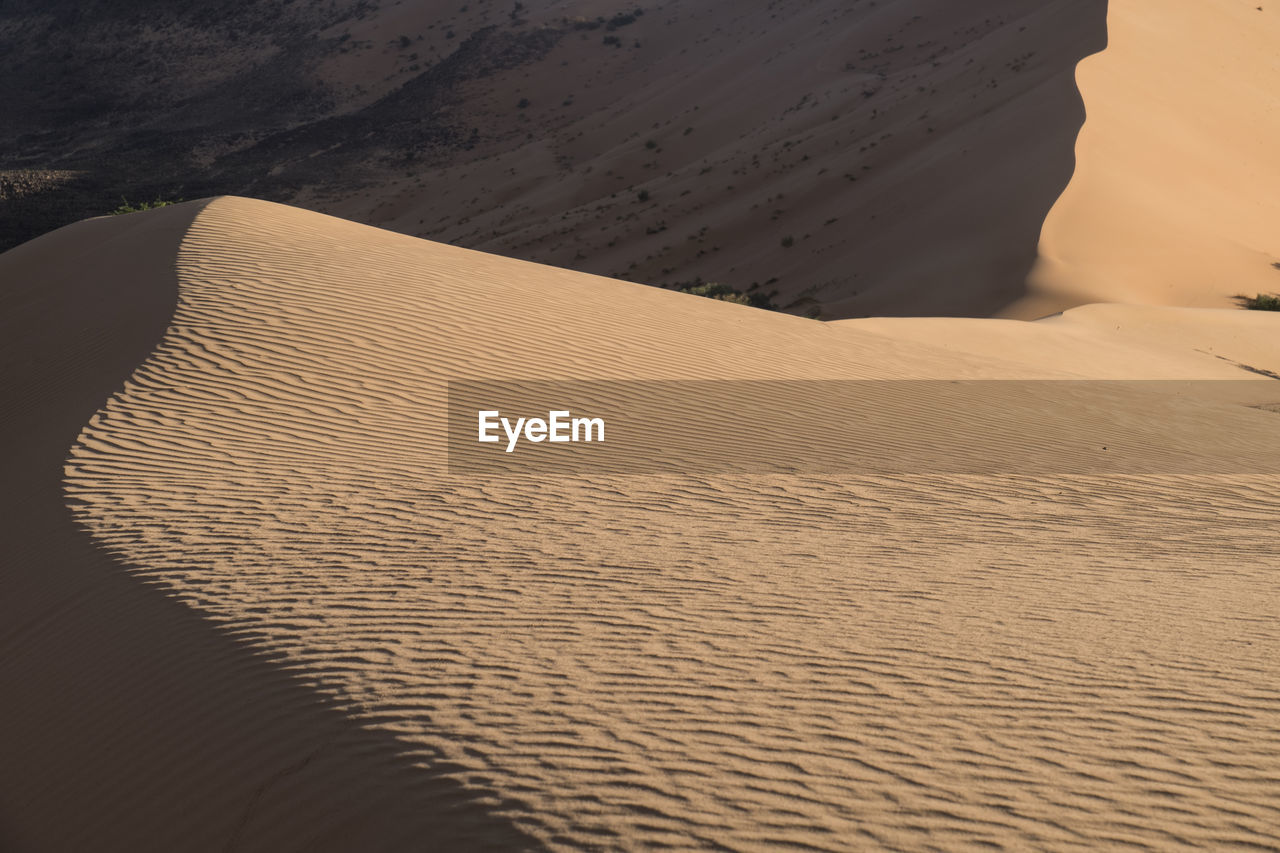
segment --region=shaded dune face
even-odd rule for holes
[[[245,638],[412,756],[438,756],[450,780],[551,848],[958,849],[981,846],[1067,849],[1274,844],[1277,735],[1276,546],[1261,536],[1280,498],[1274,477],[468,478],[448,474],[443,443],[445,383],[450,378],[850,378],[983,375],[995,362],[736,306],[521,264],[244,199],[217,199],[193,222],[177,256],[178,304],[162,342],[80,435],[68,462],[65,491],[93,541],[173,599]],[[262,827],[288,811],[261,808]]]
[[[378,190],[331,202],[316,194],[317,209],[400,231],[491,252],[655,284],[703,279],[777,294],[774,302],[797,314],[820,310],[823,319],[873,315],[990,316],[1020,299],[1036,256],[1041,224],[1073,174],[1075,142],[1086,114],[1075,81],[1076,65],[1106,46],[1107,0],[997,0],[976,5],[910,0],[871,3],[806,3],[781,11],[765,4],[702,0],[650,12],[625,31],[643,45],[620,60],[601,60],[591,52],[600,38],[568,34],[542,60],[470,86],[473,123],[496,131],[501,142],[481,146],[475,156],[424,174],[389,174]],[[522,95],[532,103],[513,125],[508,104]],[[566,81],[566,65],[582,78]]]
[[[763,0],[691,0],[654,6],[616,30],[580,28],[613,12],[587,0],[514,6],[434,0],[391,4],[211,1],[197,6],[147,5],[49,0],[6,5],[0,12],[0,72],[16,82],[0,93],[0,109],[14,116],[0,133],[17,155],[0,156],[0,169],[66,170],[66,180],[0,206],[0,246],[129,199],[237,194],[287,202],[413,235],[519,258],[659,285],[704,280],[775,295],[774,303],[795,314],[819,311],[824,319],[877,315],[988,316],[1020,299],[1046,213],[1073,173],[1073,148],[1084,114],[1073,76],[1077,62],[1106,45],[1106,0],[818,0],[781,5]],[[68,138],[93,143],[68,150]]]
[[[48,235],[0,257],[0,366],[0,443],[5,449],[0,505],[0,697],[0,848],[13,853],[86,850],[334,850],[424,849],[424,845],[502,850],[537,847],[533,839],[493,815],[479,788],[463,789],[429,747],[409,750],[391,734],[362,726],[277,652],[213,622],[154,583],[156,578],[118,549],[105,548],[73,520],[62,486],[67,451],[84,425],[161,340],[180,294],[175,259],[185,230],[206,205],[191,203],[136,217],[88,221]],[[147,502],[148,487],[139,481],[117,497]]]
[[[878,63],[861,64],[892,69],[886,80],[868,84],[869,88],[891,94],[888,105],[876,102],[868,111],[851,107],[866,135],[849,144],[848,153],[864,151],[852,168],[860,183],[830,206],[839,233],[833,241],[811,224],[822,255],[838,252],[845,271],[816,259],[799,264],[799,281],[783,287],[833,283],[818,295],[824,320],[856,316],[993,316],[1024,296],[1028,274],[1036,264],[1041,225],[1074,174],[1076,141],[1087,113],[1074,77],[1078,62],[1106,48],[1108,2],[1029,3],[1016,0],[959,10],[952,3],[899,4],[895,10],[907,23]],[[919,46],[956,45],[960,33],[984,33],[931,61]],[[903,49],[915,62],[895,60],[891,51]],[[789,198],[800,187],[786,187]]]
[[[1109,10],[1109,49],[1081,64],[1077,77],[1090,117],[1079,138],[1077,172],[1044,224],[1038,266],[1031,274],[1029,296],[1009,313],[1024,317],[1094,301],[1209,307],[1236,306],[1238,296],[1274,292],[1280,285],[1276,264],[1280,262],[1280,163],[1273,153],[1280,148],[1280,72],[1273,49],[1280,37],[1280,14],[1274,6],[1225,2],[1163,4],[1141,0],[1114,0]]]

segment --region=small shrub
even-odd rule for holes
[[[793,246],[795,241],[793,236],[788,235],[788,236],[782,238],[781,243],[782,248],[789,248]]]
[[[144,211],[168,206],[179,203],[183,200],[180,199],[176,200],[162,200],[158,198],[154,201],[150,202],[141,202],[135,205],[130,203],[122,196],[121,200],[122,204],[108,213],[111,215],[118,215]]]
[[[643,14],[643,9],[638,8],[630,13],[619,13],[614,15],[606,24],[607,29],[611,31],[631,24],[639,17]]]
[[[772,303],[770,296],[757,292],[744,293],[728,285],[712,282],[705,282],[697,281],[676,285],[674,289],[678,292],[769,310],[777,310],[777,306]]]
[[[522,110],[528,108],[530,105],[530,101],[526,98],[521,98],[517,104],[517,108]]]
[[[1250,297],[1240,296],[1236,298],[1244,307],[1251,310],[1274,311],[1280,311],[1280,295],[1272,294],[1260,294],[1254,297]]]
[[[637,200],[642,203],[650,200],[650,194],[648,190],[641,190],[637,195]]]

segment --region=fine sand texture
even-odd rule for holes
[[[1090,305],[1041,322],[883,319],[828,324],[469,251],[265,202],[229,197],[68,227],[0,256],[6,369],[4,531],[0,840],[15,850],[803,849],[858,850],[1275,848],[1280,842],[1280,659],[1276,476],[895,475],[474,477],[449,473],[444,442],[446,383],[453,379],[1240,379],[1267,393],[1280,372],[1280,317],[1230,310]],[[1190,438],[1209,448],[1280,427],[1274,411],[1222,402]],[[1149,400],[1137,398],[1118,418],[1143,419]]]
[[[518,849],[535,846],[532,839],[490,813],[430,749],[411,760],[393,734],[358,725],[275,650],[252,642],[234,625],[216,626],[72,520],[63,483],[67,449],[91,417],[160,341],[180,295],[175,257],[187,228],[206,205],[194,202],[139,216],[98,219],[62,229],[1,255],[0,414],[4,480],[0,501],[0,851],[332,850],[425,849],[422,838],[448,849]],[[145,487],[123,499],[147,501]]]
[[[1224,0],[1111,0],[1107,17],[1108,49],[1084,60],[1076,73],[1087,115],[1077,146],[1077,168],[1066,190],[1050,212],[1042,233],[1038,264],[1030,278],[1028,296],[1005,310],[1008,316],[1035,317],[1070,306],[1099,301],[1210,307],[1231,306],[1233,297],[1280,291],[1280,148],[1280,70],[1274,46],[1280,41],[1280,6]]]

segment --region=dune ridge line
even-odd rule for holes
[[[83,432],[68,461],[66,488],[98,546],[124,556],[170,596],[255,639],[365,722],[449,763],[451,777],[550,849],[805,846],[812,849],[943,847],[1274,844],[1276,724],[1275,546],[1257,534],[1273,518],[1278,488],[1272,477],[837,477],[453,478],[444,467],[444,397],[447,378],[935,378],[1117,376],[1243,378],[1239,367],[1196,349],[1216,347],[1274,370],[1273,327],[1243,313],[1091,306],[1050,321],[856,321],[826,324],[470,252],[263,202],[220,197],[190,227],[178,258],[179,302],[167,336]],[[1271,414],[1235,405],[1205,427],[1204,440]]]

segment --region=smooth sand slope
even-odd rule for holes
[[[542,846],[552,849],[1072,849],[1276,846],[1280,643],[1272,621],[1280,595],[1274,527],[1280,484],[1274,476],[869,476],[461,477],[445,467],[445,381],[458,378],[1244,378],[1268,392],[1280,367],[1276,316],[1091,305],[1047,322],[882,320],[827,324],[471,252],[263,202],[222,197],[207,203],[73,226],[0,257],[10,333],[3,362],[26,387],[4,430],[21,479],[6,491],[4,606],[30,626],[4,640],[4,805],[0,825],[24,849],[399,849]],[[1278,414],[1224,403],[1196,434],[1206,446],[1267,436]],[[1141,420],[1145,399],[1117,415]],[[131,652],[113,632],[139,637]]]
[[[1036,316],[1091,301],[1215,307],[1230,305],[1233,295],[1280,292],[1280,187],[1280,69],[1274,47],[1280,39],[1280,9],[1273,4],[1207,0],[1111,0],[1108,15],[1108,49],[1082,62],[1077,77],[1088,115],[1077,146],[1077,170],[1046,221],[1028,298],[1008,310],[1011,316]]]

